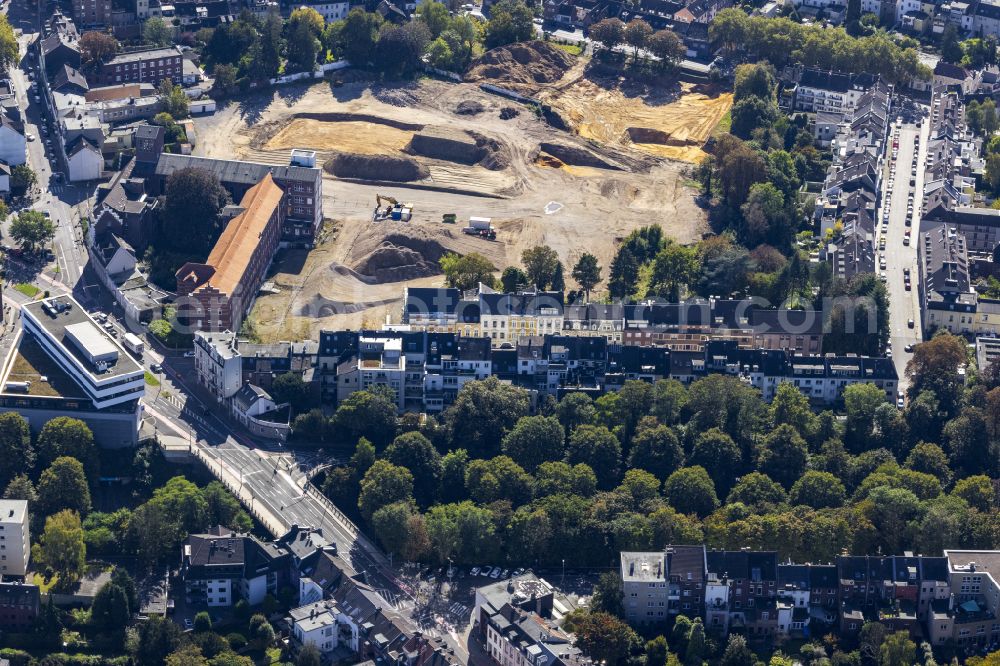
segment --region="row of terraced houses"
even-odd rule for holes
[[[943,556],[931,557],[908,553],[892,556],[839,556],[834,563],[814,564],[782,563],[775,551],[712,551],[701,545],[673,545],[656,552],[621,552],[621,572],[627,621],[635,625],[664,624],[678,614],[703,618],[707,629],[723,635],[734,631],[752,637],[808,637],[833,632],[845,637],[856,636],[866,622],[879,621],[891,631],[904,631],[935,646],[953,644],[966,648],[984,647],[1000,641],[1000,551],[946,550]]]

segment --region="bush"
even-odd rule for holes
[[[225,637],[232,650],[238,652],[246,647],[247,643],[247,639],[242,634],[235,632],[229,634]]]

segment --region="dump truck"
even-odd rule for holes
[[[468,226],[464,227],[462,231],[467,234],[477,236],[489,240],[496,240],[496,230],[492,227],[491,218],[479,217],[470,217]]]

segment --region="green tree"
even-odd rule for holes
[[[296,656],[295,666],[321,666],[322,662],[321,653],[314,643],[305,643]]]
[[[703,467],[712,479],[717,490],[721,494],[729,492],[742,466],[742,454],[738,446],[731,437],[717,428],[713,428],[698,436],[694,444],[691,455],[687,461],[689,465]]]
[[[158,87],[158,92],[163,110],[176,120],[180,120],[189,117],[189,109],[190,99],[184,92],[181,86],[175,84],[168,78],[164,78]]]
[[[558,254],[548,246],[538,245],[523,251],[522,260],[529,282],[540,290],[546,289],[551,283],[556,272],[559,262]]]
[[[12,27],[7,18],[5,13],[0,20],[0,72],[6,73],[17,62],[19,55],[19,48],[17,38]]]
[[[219,213],[229,201],[229,196],[215,175],[208,171],[196,168],[185,168],[173,172],[167,179],[162,217],[170,223],[170,244],[174,250],[187,251],[196,256],[207,256],[220,222]]]
[[[697,275],[699,265],[697,252],[695,248],[670,242],[657,254],[653,263],[652,274],[650,281],[650,288],[658,295],[669,298],[674,301],[679,300],[681,296],[681,289],[691,283]]]
[[[645,647],[645,666],[666,666],[668,655],[668,645],[666,639],[663,635],[660,635],[646,642]]]
[[[426,515],[426,525],[430,543],[439,561],[443,562],[452,556],[458,563],[468,563],[482,560],[495,554],[496,531],[493,514],[490,510],[476,506],[470,501],[453,504],[439,504],[431,508]]]
[[[125,591],[118,585],[113,582],[109,581],[100,588],[94,598],[91,608],[90,623],[97,631],[116,636],[116,643],[120,645],[131,617],[131,610]]]
[[[909,396],[914,397],[925,391],[933,391],[945,413],[954,414],[964,381],[963,377],[959,372],[959,368],[968,362],[966,346],[962,338],[945,333],[936,336],[929,341],[916,346],[906,368],[906,374],[910,381]]]
[[[20,211],[11,223],[9,232],[12,239],[16,241],[24,250],[31,252],[47,244],[54,237],[55,229],[50,219],[45,217],[40,211],[26,209]]]
[[[256,645],[260,651],[271,645],[275,638],[275,633],[271,625],[263,614],[257,613],[250,618],[248,639]]]
[[[601,45],[605,50],[612,51],[624,42],[624,33],[625,25],[620,19],[614,17],[603,19],[593,24],[590,28],[589,36],[595,42]]]
[[[620,442],[607,428],[601,426],[581,425],[570,436],[567,449],[567,461],[572,464],[586,464],[597,473],[599,486],[603,488],[611,488],[619,481],[621,473],[621,462],[622,452]]]
[[[898,631],[886,636],[880,647],[879,666],[910,666],[915,663],[916,645],[909,637],[909,633],[905,631]]]
[[[664,69],[673,69],[686,56],[686,48],[683,42],[673,30],[661,29],[650,35],[647,41],[647,48],[652,55],[659,59],[660,67]]]
[[[700,517],[706,516],[717,508],[719,504],[714,485],[706,470],[701,467],[686,467],[678,470],[669,476],[665,482],[664,491],[671,506],[681,513],[688,514],[694,514]]]
[[[358,503],[359,509],[366,520],[370,520],[375,511],[382,507],[397,501],[412,501],[413,491],[413,476],[408,469],[393,464],[385,460],[377,460],[366,473],[361,482]]]
[[[758,466],[761,471],[788,488],[801,476],[805,470],[808,457],[808,452],[805,442],[792,426],[786,424],[779,426],[766,437],[758,459]]]
[[[108,61],[117,53],[119,46],[118,42],[113,35],[105,32],[95,31],[87,31],[81,36],[77,44],[80,51],[81,62],[84,70],[93,70],[102,63]]]
[[[91,508],[91,499],[87,479],[82,465],[77,459],[70,457],[58,457],[42,474],[37,487],[38,500],[37,504],[38,514],[49,515],[65,509],[70,509],[79,514],[85,515]]]
[[[672,429],[652,419],[647,426],[645,420],[641,422],[632,441],[628,459],[628,468],[644,469],[659,478],[665,478],[681,467],[684,463],[684,453],[677,436]]]
[[[508,456],[498,456],[488,460],[473,460],[467,465],[465,484],[471,498],[481,504],[488,504],[502,500],[508,500],[514,507],[529,502],[531,496],[532,478],[524,469]]]
[[[29,477],[25,474],[21,474],[14,477],[6,487],[2,497],[5,499],[18,499],[28,501],[30,510],[35,502],[37,502],[37,494],[33,485]]]
[[[485,46],[490,49],[517,42],[529,41],[534,35],[533,13],[522,0],[501,0],[491,6],[490,19],[487,23],[485,33]]]
[[[949,485],[952,475],[945,452],[938,445],[924,442],[919,442],[909,453],[904,464],[908,468],[915,471],[933,475],[938,478],[942,485]]]
[[[253,525],[249,517],[241,508],[236,498],[218,481],[213,481],[200,490],[206,506],[206,517],[205,521],[208,526],[220,525],[234,530],[238,532],[249,532]]]
[[[952,495],[965,501],[971,507],[984,513],[990,513],[995,503],[995,493],[991,479],[985,475],[975,475],[959,480],[952,491]]]
[[[300,374],[295,372],[287,372],[274,377],[271,387],[271,395],[277,404],[288,403],[296,413],[306,411],[312,407],[313,402],[310,392],[309,385],[305,382]]]
[[[790,425],[803,437],[808,437],[815,427],[815,418],[809,405],[808,398],[796,387],[792,383],[782,382],[778,387],[770,406],[771,420],[775,427],[785,424]]]
[[[295,71],[312,72],[316,67],[317,57],[321,50],[322,45],[319,39],[319,33],[311,29],[309,21],[298,21],[294,26],[290,25],[289,36],[287,43],[287,55],[288,62]]]
[[[216,64],[212,71],[213,83],[212,92],[213,96],[224,97],[228,97],[234,94],[238,91],[238,71],[236,67],[228,64]]]
[[[566,462],[544,462],[537,468],[535,476],[535,494],[539,497],[558,494],[562,494],[583,497],[590,497],[596,492],[597,478],[593,471],[588,465],[580,464],[572,466]]]
[[[159,47],[168,46],[172,41],[172,33],[171,29],[161,17],[151,17],[144,22],[142,32],[143,40],[147,43]]]
[[[884,404],[886,400],[885,392],[873,384],[853,384],[846,387],[843,394],[846,416],[846,424],[845,439],[849,448],[855,451],[860,451],[865,447],[873,429],[875,411],[879,405]]]
[[[526,390],[501,383],[495,376],[485,380],[468,383],[461,388],[453,405],[445,411],[444,420],[454,446],[460,446],[469,451],[472,457],[486,458],[498,454],[503,435],[514,426],[520,418],[528,413],[528,396]]]
[[[941,55],[944,60],[948,62],[957,64],[961,63],[963,52],[959,42],[957,28],[950,24],[945,27],[941,37]]]
[[[413,505],[406,501],[398,501],[378,508],[373,514],[371,520],[372,529],[381,544],[388,552],[399,555],[405,551],[409,537],[408,532],[408,526],[411,518],[415,513]]]
[[[15,476],[33,468],[35,464],[35,453],[31,440],[31,434],[27,420],[16,412],[6,412],[0,415],[0,485],[7,486]]]
[[[726,648],[719,663],[720,666],[754,666],[756,662],[753,652],[748,647],[745,637],[738,634],[730,634]]]
[[[577,646],[596,663],[603,662],[610,666],[624,664],[631,652],[639,643],[639,637],[630,627],[621,620],[609,614],[600,612],[590,612],[582,618],[576,625]]]
[[[394,438],[396,430],[397,411],[391,392],[375,389],[363,391],[356,391],[340,402],[332,420],[332,428],[344,442],[356,442],[358,438],[364,437],[371,441],[377,449],[385,446]]]
[[[161,487],[155,490],[149,503],[163,508],[166,514],[176,525],[175,530],[184,533],[194,533],[201,532],[208,528],[208,505],[202,491],[193,483],[182,476],[175,476],[169,480]]]
[[[28,164],[14,166],[11,170],[11,177],[10,181],[12,190],[19,192],[23,192],[33,186],[37,181],[37,176]]]
[[[514,293],[522,291],[528,287],[528,278],[525,272],[519,268],[514,266],[509,266],[503,270],[500,280],[504,293]]]
[[[86,423],[78,419],[63,416],[54,418],[45,423],[38,436],[37,446],[39,462],[43,464],[50,464],[58,458],[66,456],[75,458],[85,465],[88,474],[92,476],[96,474],[98,465],[97,456],[97,451],[92,432]]]
[[[449,27],[451,20],[448,8],[444,3],[432,0],[420,4],[417,9],[417,18],[426,24],[432,38],[438,38],[444,30]]]
[[[579,259],[572,269],[572,277],[580,286],[584,291],[586,296],[586,300],[589,301],[591,290],[601,281],[601,268],[596,257],[592,254],[588,253],[584,253]]]
[[[765,63],[749,63],[738,65],[734,72],[734,100],[741,100],[748,97],[755,97],[762,100],[770,100],[774,98],[776,85],[774,68]]]
[[[758,472],[752,472],[741,477],[729,494],[726,500],[727,504],[741,503],[762,513],[773,511],[776,506],[783,504],[788,501],[788,496],[783,487],[765,474]]]
[[[623,582],[620,575],[615,571],[609,571],[601,574],[594,588],[590,608],[592,612],[603,612],[621,619],[625,614]]]
[[[441,476],[441,457],[439,453],[425,436],[418,432],[408,432],[397,437],[385,452],[385,458],[393,464],[408,469],[412,474],[414,481],[414,493],[417,500],[420,504],[426,506],[430,504],[437,490]]]
[[[732,134],[744,140],[749,140],[754,134],[755,130],[771,127],[778,120],[778,109],[774,102],[754,96],[748,96],[736,102],[730,110]]]
[[[494,277],[495,267],[488,259],[477,253],[472,253],[462,256],[452,253],[447,253],[438,261],[445,276],[446,282],[449,286],[463,291],[476,288],[479,283],[483,283],[492,287],[495,281]]]
[[[701,617],[696,617],[693,622],[688,637],[684,660],[685,666],[701,666],[707,649],[704,628]]]
[[[563,428],[558,419],[554,417],[537,415],[523,417],[517,422],[512,430],[506,434],[500,446],[504,453],[520,463],[528,472],[534,472],[541,463],[548,461],[558,460],[563,457],[565,448]]]
[[[379,14],[366,12],[362,7],[355,7],[349,13],[340,32],[341,49],[345,58],[357,67],[364,68],[370,64],[374,56],[378,39],[379,29],[383,21]]]
[[[211,631],[212,627],[212,620],[207,611],[201,611],[196,614],[194,618],[194,631],[199,633],[204,632]]]
[[[70,510],[63,510],[48,517],[45,522],[45,527],[37,548],[38,563],[50,567],[64,580],[77,580],[83,573],[86,563],[86,549],[83,530],[78,512]],[[37,554],[33,551],[33,557]]]
[[[647,22],[639,18],[634,18],[625,25],[623,36],[625,43],[633,48],[633,60],[638,62],[638,53],[640,49],[644,49],[653,33],[652,29]]]
[[[808,470],[799,479],[795,481],[791,489],[791,501],[795,504],[804,504],[815,509],[834,508],[840,507],[844,501],[846,492],[843,483],[832,474],[824,471]]]
[[[151,615],[149,619],[137,625],[138,639],[130,649],[137,666],[163,666],[166,659],[181,643],[181,631],[179,626],[174,622],[157,615]]]

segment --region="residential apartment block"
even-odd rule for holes
[[[819,635],[833,630],[842,637],[856,637],[866,622],[878,621],[890,631],[904,631],[937,645],[954,644],[966,649],[981,649],[1000,640],[1000,622],[997,618],[1000,588],[996,575],[1000,568],[1000,551],[945,551],[944,556],[928,557],[909,553],[887,556],[840,556],[831,564],[780,563],[774,551],[712,551],[701,545],[673,545],[656,552],[621,552],[621,571],[627,620],[634,625],[666,625],[675,614],[704,618],[706,628],[725,634],[735,630],[750,637],[794,638]]]
[[[0,576],[22,576],[26,575],[30,554],[30,545],[28,502],[24,500],[17,500],[1,499],[0,504]]]
[[[252,536],[236,534],[224,528],[218,527],[208,534],[190,535],[182,546],[181,569],[187,602],[212,607],[230,607],[242,598],[252,606],[262,603],[268,594],[276,596],[280,587],[288,583],[290,552],[277,542],[262,542]]]
[[[545,293],[496,294],[486,288],[463,295],[458,289],[405,288],[402,323],[410,331],[451,332],[467,337],[489,337],[493,346],[500,348],[513,346],[523,336],[557,334],[587,337],[601,336],[609,342],[640,346],[660,346],[679,351],[701,351],[710,340],[736,340],[741,348],[781,349],[805,353],[822,352],[823,314],[817,311],[791,310],[768,310],[749,300],[710,299],[676,303],[646,302],[632,305],[610,304],[564,305],[561,294]]]
[[[178,314],[197,330],[215,331],[238,330],[252,305],[277,248],[284,220],[285,210],[283,205],[284,191],[276,185],[269,173],[245,194],[240,203],[240,213],[230,220],[204,263],[186,262],[177,272]]]
[[[23,578],[0,576],[0,629],[13,632],[27,632],[34,628],[36,619],[39,615],[41,606],[39,586],[24,582]]]
[[[165,78],[179,84],[183,75],[183,54],[177,46],[138,50],[121,53],[101,65],[96,77],[96,83],[100,86],[107,86],[125,83],[148,83],[158,86]],[[91,0],[75,0],[85,2]]]

